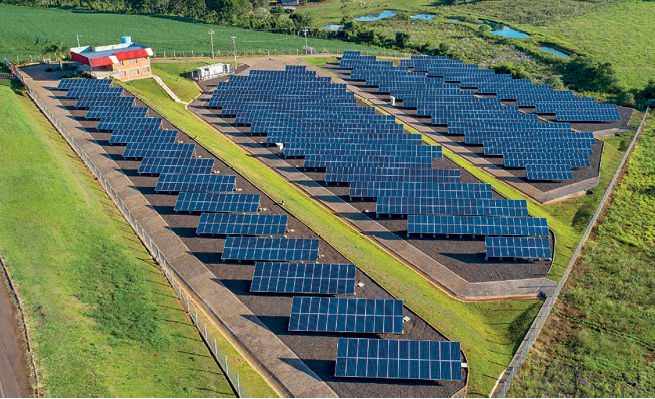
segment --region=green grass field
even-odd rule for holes
[[[234,393],[164,278],[139,240],[77,156],[40,113],[15,81],[0,83],[0,146],[4,155],[0,158],[0,250],[17,287],[26,311],[26,320],[40,374],[43,394],[50,397],[233,397]],[[274,395],[255,371],[241,364],[241,381],[252,394]],[[234,365],[246,362],[234,360],[235,352],[224,339],[219,344]],[[257,389],[262,384],[267,388]]]
[[[193,49],[195,55],[211,53],[209,29],[214,29],[214,47],[216,52],[232,51],[231,36],[237,36],[237,50],[280,49],[302,49],[304,45],[304,38],[209,24],[200,21],[174,17],[76,11],[53,8],[42,8],[24,7],[0,4],[0,56],[15,60],[18,55],[22,61],[28,61],[31,54],[35,60],[40,59],[41,50],[48,44],[62,40],[66,46],[73,47],[77,46],[76,35],[80,35],[80,45],[103,45],[119,43],[122,36],[131,36],[134,41],[151,46],[160,58],[165,50],[168,57],[175,50],[177,55],[182,55],[183,49],[189,57]],[[309,38],[308,45],[317,48],[365,50],[370,47],[339,41]]]
[[[582,258],[573,272],[531,353],[516,377],[508,396],[513,397],[650,397],[655,389],[655,331],[652,327],[655,321],[653,286],[655,275],[653,252],[655,224],[655,196],[653,189],[655,182],[655,128],[650,117],[650,125],[644,132],[634,153],[625,177],[616,191],[606,216],[598,228],[596,237],[585,245]]]
[[[181,105],[174,103],[153,80],[140,80],[123,84],[158,112],[190,135],[195,136],[200,143],[244,175],[276,201],[284,200],[286,208],[309,226],[397,297],[404,299],[407,305],[452,340],[459,340],[468,358],[471,371],[469,396],[485,396],[489,394],[497,378],[510,360],[541,305],[541,301],[532,300],[474,303],[464,303],[452,299],[362,235],[356,232],[337,217],[296,189],[256,159],[249,156],[237,146],[193,115]]]

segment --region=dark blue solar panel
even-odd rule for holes
[[[408,233],[425,234],[445,234],[478,235],[529,236],[548,236],[549,232],[546,218],[512,217],[502,217],[439,215],[408,215]]]
[[[271,215],[249,214],[226,214],[202,213],[197,230],[197,234],[247,235],[285,235],[287,226],[287,215]]]
[[[318,259],[319,239],[301,239],[267,238],[231,237],[227,237],[222,255],[222,260],[254,260],[283,261],[315,261]]]
[[[321,264],[287,263],[257,262],[251,286],[251,292],[275,292],[308,294],[355,295],[355,286],[356,266],[352,264]]]
[[[462,381],[462,368],[460,348],[460,342],[381,339],[347,338],[338,338],[335,373],[335,377],[349,377],[395,379],[446,380]]]
[[[343,332],[378,333],[386,333],[403,334],[403,301],[392,299],[342,298],[320,297],[293,297],[289,327],[290,331]]]
[[[206,193],[182,192],[178,197],[174,210],[177,212],[181,211],[196,212],[210,212],[231,213],[236,212],[253,213],[257,212],[260,202],[260,194],[232,193]]]
[[[163,173],[184,174],[208,174],[212,172],[213,167],[215,160],[210,158],[144,158],[139,167],[138,172],[140,174],[159,174]]]
[[[224,192],[233,191],[236,183],[236,175],[202,174],[178,174],[166,173],[160,175],[155,190],[157,192]]]
[[[528,237],[485,237],[486,257],[513,258],[540,259],[552,259],[551,250],[548,238]]]

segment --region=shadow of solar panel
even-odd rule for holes
[[[210,212],[231,213],[236,212],[253,213],[257,212],[260,202],[260,194],[232,193],[205,193],[183,192],[179,194],[174,210],[176,212],[182,211],[195,212]]]
[[[289,326],[289,331],[343,332],[374,333],[386,333],[403,334],[403,301],[390,299],[346,298],[314,297],[293,297]]]
[[[468,235],[523,236],[548,236],[549,232],[546,218],[512,217],[459,216],[451,215],[408,215],[408,233],[421,234],[443,234],[447,235],[452,234]]]
[[[548,238],[521,237],[485,237],[486,251],[486,257],[513,258],[538,259],[552,259],[550,246]]]
[[[212,172],[213,167],[215,160],[210,158],[144,158],[139,167],[138,174],[160,174],[164,173],[185,174],[207,174]]]
[[[287,220],[287,215],[270,215],[248,214],[224,214],[202,213],[197,229],[197,234],[247,235],[282,235],[286,234]]]
[[[167,173],[160,175],[155,188],[155,192],[226,192],[233,191],[236,181],[236,175],[202,174],[177,174]]]
[[[171,158],[189,158],[195,153],[195,144],[191,143],[171,143],[163,144],[148,142],[131,142],[133,143],[128,143],[123,153],[123,158],[141,158],[148,157]]]
[[[462,381],[462,369],[460,343],[447,341],[430,341],[383,339],[345,338],[338,338],[335,377],[379,378],[386,379],[448,380]]]
[[[301,239],[267,238],[231,237],[227,237],[221,259],[226,260],[296,261],[315,261],[318,259],[319,239]]]
[[[269,292],[334,295],[355,295],[355,286],[356,266],[352,264],[319,264],[258,262],[255,267],[251,288],[251,292]]]

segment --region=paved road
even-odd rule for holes
[[[0,398],[23,397],[29,397],[32,393],[29,382],[29,375],[26,357],[26,352],[21,338],[21,334],[6,283],[3,281],[0,282]]]

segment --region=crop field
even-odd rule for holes
[[[4,149],[0,162],[0,250],[19,292],[26,312],[26,321],[41,378],[41,392],[48,397],[125,397],[129,396],[168,397],[234,397],[234,393],[164,278],[138,239],[74,152],[36,108],[16,82],[3,81],[0,85],[0,146]]]
[[[583,248],[583,256],[573,272],[531,353],[516,377],[508,396],[513,397],[650,397],[655,389],[655,370],[653,356],[655,335],[652,327],[655,320],[651,305],[654,300],[652,286],[655,279],[653,256],[653,239],[655,228],[654,196],[652,190],[655,173],[655,130],[651,116],[622,183],[615,192],[613,201],[597,231],[596,237]]]
[[[162,56],[164,51],[172,56],[172,52],[189,55],[212,54],[208,29],[214,29],[214,48],[216,52],[232,51],[231,36],[236,36],[237,51],[265,49],[291,50],[302,49],[305,43],[304,38],[209,24],[200,21],[174,17],[137,15],[129,15],[114,13],[99,13],[60,9],[24,7],[0,4],[0,57],[7,57],[14,61],[18,56],[22,61],[29,60],[30,54],[35,59],[39,59],[44,46],[62,40],[66,46],[73,47],[77,46],[76,35],[80,35],[80,45],[102,45],[119,42],[121,36],[131,36],[133,41],[152,46],[157,56]],[[309,38],[308,45],[317,48],[365,50],[369,47],[339,41]]]

